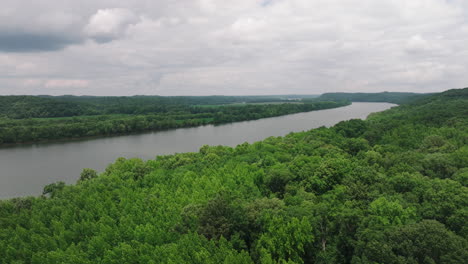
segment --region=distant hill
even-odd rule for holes
[[[427,97],[432,94],[411,93],[405,92],[382,92],[380,93],[325,93],[318,97],[318,100],[331,101],[337,101],[346,100],[354,102],[385,102],[399,104],[411,102],[418,99],[422,98]]]

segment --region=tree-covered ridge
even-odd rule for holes
[[[424,94],[401,92],[383,92],[379,93],[325,93],[316,99],[321,100],[327,100],[338,101],[345,100],[355,102],[386,102],[400,104],[412,102],[421,98],[428,97],[432,94]]]
[[[155,131],[185,127],[190,127],[209,124],[216,124],[257,119],[310,111],[333,108],[348,105],[350,102],[331,102],[322,101],[318,102],[291,104],[287,103],[273,104],[249,104],[206,107],[181,105],[173,105],[171,109],[167,108],[161,112],[141,114],[115,114],[50,118],[36,118],[20,119],[0,118],[0,144],[9,144],[79,138],[86,137],[119,135],[149,131]]]
[[[331,128],[322,128],[300,133],[292,133],[285,137],[274,137],[252,144],[242,144],[236,147],[202,147],[199,152],[162,156],[149,161],[119,159],[99,175],[90,169],[84,170],[77,184],[70,187],[60,183],[45,186],[43,197],[10,199],[0,202],[0,263],[351,263],[355,264],[386,263],[465,263],[468,258],[468,230],[466,224],[468,217],[468,128],[466,110],[468,103],[468,88],[443,93],[415,103],[372,115],[368,121],[354,120],[342,122]]]

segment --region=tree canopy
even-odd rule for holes
[[[120,158],[100,174],[86,168],[75,185],[54,184],[44,187],[44,196],[19,198],[0,201],[0,263],[350,263],[354,264],[399,263],[464,263],[468,258],[468,192],[467,185],[468,153],[468,89],[452,90],[371,115],[367,120],[344,121],[331,128],[324,127],[283,137],[272,137],[252,144],[244,143],[236,147],[204,146],[196,153],[184,153],[158,157],[154,160],[126,159]]]

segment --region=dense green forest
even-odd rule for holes
[[[121,97],[103,96],[105,97],[93,96],[0,96],[0,117],[15,119],[64,117],[96,115],[123,114],[132,114],[134,115],[189,111],[191,106],[210,105],[225,105],[239,103],[285,102],[289,101],[285,98],[274,96],[175,96],[170,97],[156,96],[141,96]]]
[[[108,100],[113,102],[108,104],[100,102],[96,103],[96,107],[101,107],[104,114],[96,115],[81,115],[69,117],[29,118],[16,119],[12,118],[0,118],[0,144],[8,144],[88,137],[99,136],[107,136],[185,127],[189,127],[210,124],[216,124],[264,118],[323,109],[333,108],[351,104],[346,101],[335,102],[329,101],[321,101],[301,103],[256,104],[222,105],[190,105],[183,103],[154,104],[153,97],[149,97],[150,103],[143,103],[147,99],[143,97],[135,101],[125,98],[120,106],[115,102],[121,100],[117,97],[96,97],[91,100]],[[40,116],[33,106],[29,103],[20,107],[26,110],[17,113],[24,113],[30,110],[36,116]],[[211,98],[207,100],[201,100],[200,103],[220,102]],[[61,110],[71,111],[74,109],[65,107]],[[44,112],[46,116],[53,112],[52,110]],[[33,102],[38,98],[33,96]]]
[[[69,186],[59,182],[46,186],[42,197],[19,198],[0,201],[0,263],[104,263],[341,263],[368,264],[465,263],[468,258],[468,106],[468,88],[444,92],[370,116],[367,121],[357,120],[344,121],[330,128],[324,127],[301,133],[292,133],[284,137],[271,137],[253,144],[244,143],[236,147],[202,147],[199,152],[160,156],[153,160],[119,159],[100,174],[86,168],[75,185]]]
[[[326,93],[317,98],[319,100],[324,100],[339,101],[343,100],[355,102],[384,102],[400,104],[404,103],[408,103],[416,100],[422,98],[430,96],[432,94],[405,93],[407,92],[383,92],[379,93]]]

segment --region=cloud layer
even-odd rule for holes
[[[465,47],[468,42],[468,2],[461,0],[314,0],[239,0],[235,1],[203,0],[120,1],[100,0],[91,1],[51,0],[46,1],[6,0],[0,15],[0,94],[85,94],[108,95],[157,94],[165,95],[250,94],[310,94],[334,91],[400,91],[433,92],[451,88],[468,86],[468,51]]]

